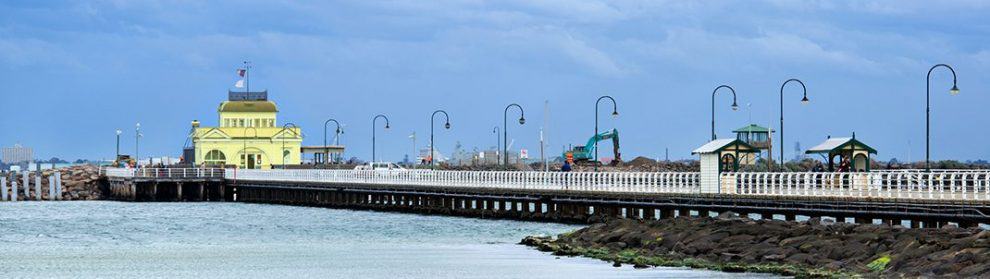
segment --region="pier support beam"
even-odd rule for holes
[[[710,217],[710,213],[709,210],[705,209],[699,209],[698,212],[698,216],[703,218],[707,218]]]
[[[661,216],[659,217],[662,219],[669,219],[674,218],[674,210],[672,209],[666,208],[662,208],[664,209],[660,209]]]

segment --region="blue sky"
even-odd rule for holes
[[[344,142],[349,156],[370,157],[371,117],[382,112],[390,116],[393,129],[379,134],[379,151],[386,159],[399,160],[411,150],[408,135],[415,130],[425,144],[432,110],[443,108],[450,113],[453,129],[437,132],[438,147],[449,152],[456,140],[468,148],[494,146],[493,126],[501,125],[503,107],[514,102],[526,107],[527,125],[509,127],[516,146],[536,151],[545,100],[550,103],[549,152],[559,154],[563,145],[583,143],[593,133],[593,102],[604,93],[617,98],[620,116],[612,120],[603,105],[600,127],[620,129],[624,157],[661,156],[668,147],[672,158],[690,158],[690,151],[709,139],[711,91],[720,84],[732,85],[738,92],[739,112],[730,111],[730,95],[720,92],[717,101],[717,128],[721,137],[750,121],[777,128],[780,84],[790,77],[805,81],[811,103],[802,107],[799,86],[789,85],[785,97],[786,151],[790,158],[797,140],[805,149],[831,136],[856,136],[879,150],[879,158],[924,159],[925,75],[935,63],[949,63],[956,69],[962,94],[950,97],[951,74],[940,69],[932,77],[932,159],[990,159],[986,108],[990,100],[990,1],[683,1],[464,1],[3,1],[0,6],[0,146],[18,143],[35,148],[39,158],[112,158],[115,128],[125,129],[124,151],[132,154],[134,122],[143,124],[142,154],[178,156],[193,118],[215,126],[215,110],[235,81],[234,70],[245,60],[253,61],[252,88],[266,88],[281,110],[280,119],[303,127],[306,145],[322,143],[322,124],[329,116],[346,123]]]

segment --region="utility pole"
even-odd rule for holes
[[[544,152],[544,132],[542,128],[541,127],[540,134],[540,153],[541,159],[544,165],[544,170],[545,172],[549,172],[549,170],[546,158]]]
[[[550,112],[549,101],[545,99],[544,123],[544,128],[547,132],[544,135],[541,130],[541,138],[544,140],[541,143],[541,156],[543,157],[544,167],[545,172],[549,172],[549,167],[547,157],[543,155],[544,149],[546,146],[547,148],[549,143],[550,117]]]

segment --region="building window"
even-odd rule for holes
[[[204,159],[205,163],[208,165],[225,165],[226,161],[225,155],[220,151],[218,150],[210,150],[206,155]]]
[[[268,127],[274,127],[275,125],[274,119],[268,119]]]

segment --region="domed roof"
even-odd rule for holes
[[[276,105],[270,101],[226,101],[221,103],[218,109],[219,112],[269,112],[273,113],[278,112]]]

